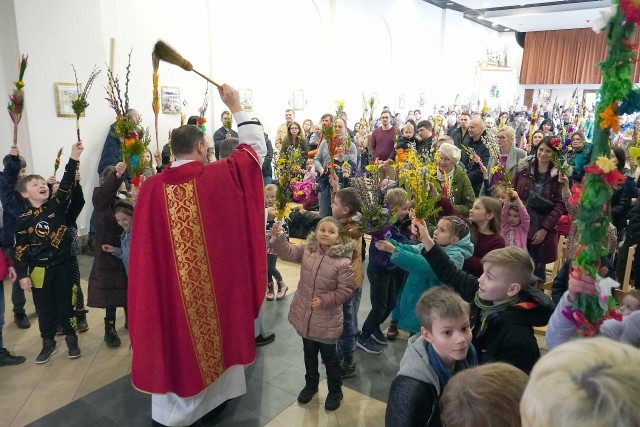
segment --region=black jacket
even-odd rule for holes
[[[434,137],[432,136],[425,140],[423,140],[417,141],[416,146],[416,150],[419,155],[425,155],[429,154],[434,142]]]
[[[98,168],[98,174],[101,174],[106,167],[111,165],[114,166],[122,160],[121,145],[119,139],[115,135],[115,131],[116,121],[110,127],[102,150]]]
[[[467,170],[467,174],[472,185],[476,197],[478,196],[484,181],[482,169],[480,167],[475,161],[472,161],[470,157],[462,147],[458,146],[462,150],[460,164]],[[490,154],[489,150],[482,140],[482,138],[485,134],[484,132],[478,141],[473,141],[470,136],[465,144],[468,148],[473,149],[480,158],[485,167],[488,165],[490,158]]]
[[[267,154],[264,159],[262,166],[262,174],[263,178],[266,177],[272,177],[273,173],[272,163],[273,161],[273,146],[268,136],[265,132],[264,134],[267,150]]]
[[[216,130],[213,136],[214,141],[214,145],[215,155],[216,159],[219,159],[220,144],[226,139],[226,133],[230,133],[232,138],[238,138],[238,133],[232,129],[228,130],[223,126]]]
[[[459,148],[462,149],[462,145],[468,145],[471,139],[470,134],[469,136],[468,128],[463,138],[462,133],[462,132],[460,127],[457,127],[451,131],[450,136],[453,140],[455,145]]]
[[[481,364],[500,361],[512,364],[528,374],[540,356],[539,350],[532,327],[546,325],[554,310],[554,305],[550,298],[540,291],[530,286],[524,288],[520,293],[518,302],[505,310],[489,316],[487,320],[488,324],[481,333],[481,326],[480,310],[474,303],[474,298],[479,286],[478,279],[470,274],[456,269],[454,264],[440,246],[436,245],[429,251],[423,249],[422,254],[438,277],[442,282],[451,286],[467,301],[472,304],[471,315],[471,323],[473,330],[473,343],[478,354],[478,359]]]
[[[3,209],[3,226],[0,232],[0,245],[6,248],[12,248],[15,242],[15,235],[17,220],[18,216],[24,212],[28,207],[26,203],[16,190],[16,186],[21,167],[21,163],[18,156],[10,156],[10,160],[7,163],[3,172],[0,172],[0,199]]]

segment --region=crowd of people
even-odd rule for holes
[[[218,92],[229,109],[221,114],[222,126],[211,138],[193,122],[174,130],[164,151],[143,157],[148,167],[140,184],[133,185],[110,130],[99,169],[100,185],[94,189],[91,242],[94,260],[89,279],[87,306],[104,309],[104,342],[112,348],[121,345],[115,326],[117,308],[123,308],[133,352],[132,381],[136,388],[153,394],[152,417],[155,425],[186,425],[215,418],[227,401],[247,392],[243,367],[256,359],[255,347],[273,342],[276,336],[264,330],[263,301],[287,301],[288,288],[277,268],[277,259],[300,263],[300,280],[290,303],[288,320],[301,338],[306,380],[297,400],[306,405],[318,391],[320,379],[318,353],[326,369],[328,392],[324,407],[331,412],[341,406],[343,381],[359,375],[357,358],[377,356],[404,331],[410,333],[406,351],[390,388],[385,422],[387,426],[579,425],[640,425],[633,397],[640,379],[631,362],[640,358],[640,294],[630,291],[621,305],[622,321],[608,320],[601,327],[601,338],[571,342],[577,328],[561,312],[581,294],[596,294],[596,279],[570,273],[579,238],[575,207],[569,203],[571,185],[582,180],[578,157],[589,151],[594,117],[575,108],[536,114],[523,110],[468,112],[454,107],[423,119],[420,110],[409,111],[405,121],[385,107],[374,124],[362,118],[350,129],[346,113],[322,115],[318,124],[307,118],[300,124],[289,109],[272,145],[259,120],[242,111],[237,91],[225,84]],[[25,174],[26,164],[14,145],[5,159],[0,185],[3,213],[1,274],[11,279],[14,320],[19,328],[31,327],[24,311],[25,291],[33,291],[43,348],[34,362],[44,364],[57,352],[56,334],[64,335],[69,359],[81,357],[78,333],[88,330],[77,258],[79,252],[76,220],[84,205],[77,165],[84,146],[76,142],[61,181]],[[609,154],[626,181],[614,188],[610,230],[599,276],[619,277],[626,266],[625,251],[640,241],[637,160],[630,157],[623,138],[618,140]],[[299,152],[294,195],[315,218],[304,243],[292,244],[287,237],[295,223],[276,220],[278,152]],[[439,213],[428,222],[412,216],[413,198],[397,181],[397,167],[415,153],[438,163],[434,182],[429,185],[429,196],[438,199]],[[366,202],[355,188],[367,178],[370,163],[379,168],[381,202],[396,219],[385,231],[365,239],[357,216]],[[553,299],[537,287],[546,280],[546,265],[557,260],[559,235],[568,236],[567,262],[553,280]],[[370,286],[371,309],[363,319],[358,316],[365,276]],[[542,357],[532,328],[547,325],[548,354]],[[26,360],[1,346],[0,366],[19,365]],[[0,295],[0,324],[4,324],[4,296]],[[332,128],[335,152],[323,129]],[[230,242],[229,229],[241,229]]]

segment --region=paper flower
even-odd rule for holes
[[[606,107],[604,111],[599,115],[602,120],[600,123],[600,127],[603,129],[612,128],[617,134],[620,130],[619,120],[618,116],[616,112],[616,107],[615,102]]]
[[[640,0],[620,0],[620,7],[624,14],[628,23],[640,24]]]
[[[574,184],[571,189],[571,195],[569,199],[569,203],[574,206],[577,206],[581,198],[582,194],[582,186],[578,184]]]
[[[560,138],[556,137],[552,137],[550,142],[553,147],[558,150],[562,147],[561,146]]]
[[[592,21],[592,28],[594,32],[599,33],[603,31],[606,27],[611,18],[615,15],[618,7],[614,4],[607,9],[600,11],[600,16]]]
[[[632,114],[636,112],[640,111],[640,93],[636,91],[632,90],[632,91],[628,92],[624,99],[620,105],[617,110],[617,114],[621,115],[628,114]]]
[[[596,161],[596,165],[601,169],[604,174],[607,174],[616,169],[616,165],[614,161],[611,159],[605,156],[599,156]]]

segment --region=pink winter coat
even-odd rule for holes
[[[301,337],[326,343],[336,342],[342,333],[343,325],[343,315],[342,306],[349,298],[353,291],[355,275],[351,265],[353,252],[356,244],[353,239],[345,238],[339,243],[328,248],[318,245],[315,236],[315,232],[309,235],[306,244],[291,245],[283,234],[271,243],[273,250],[282,260],[301,263],[300,280],[291,304],[288,319]],[[322,308],[311,310],[311,299],[316,296],[322,299]]]

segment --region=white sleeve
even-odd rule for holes
[[[240,143],[250,145],[255,151],[258,156],[261,167],[267,153],[266,142],[264,137],[264,133],[260,125],[252,123],[243,124],[243,123],[252,121],[250,116],[247,112],[241,111],[233,114],[233,118],[238,125],[238,135]]]
[[[568,300],[568,291],[566,291],[557,305],[548,323],[545,337],[547,346],[549,351],[558,346],[576,337],[576,326],[562,314],[564,308],[571,305]]]

